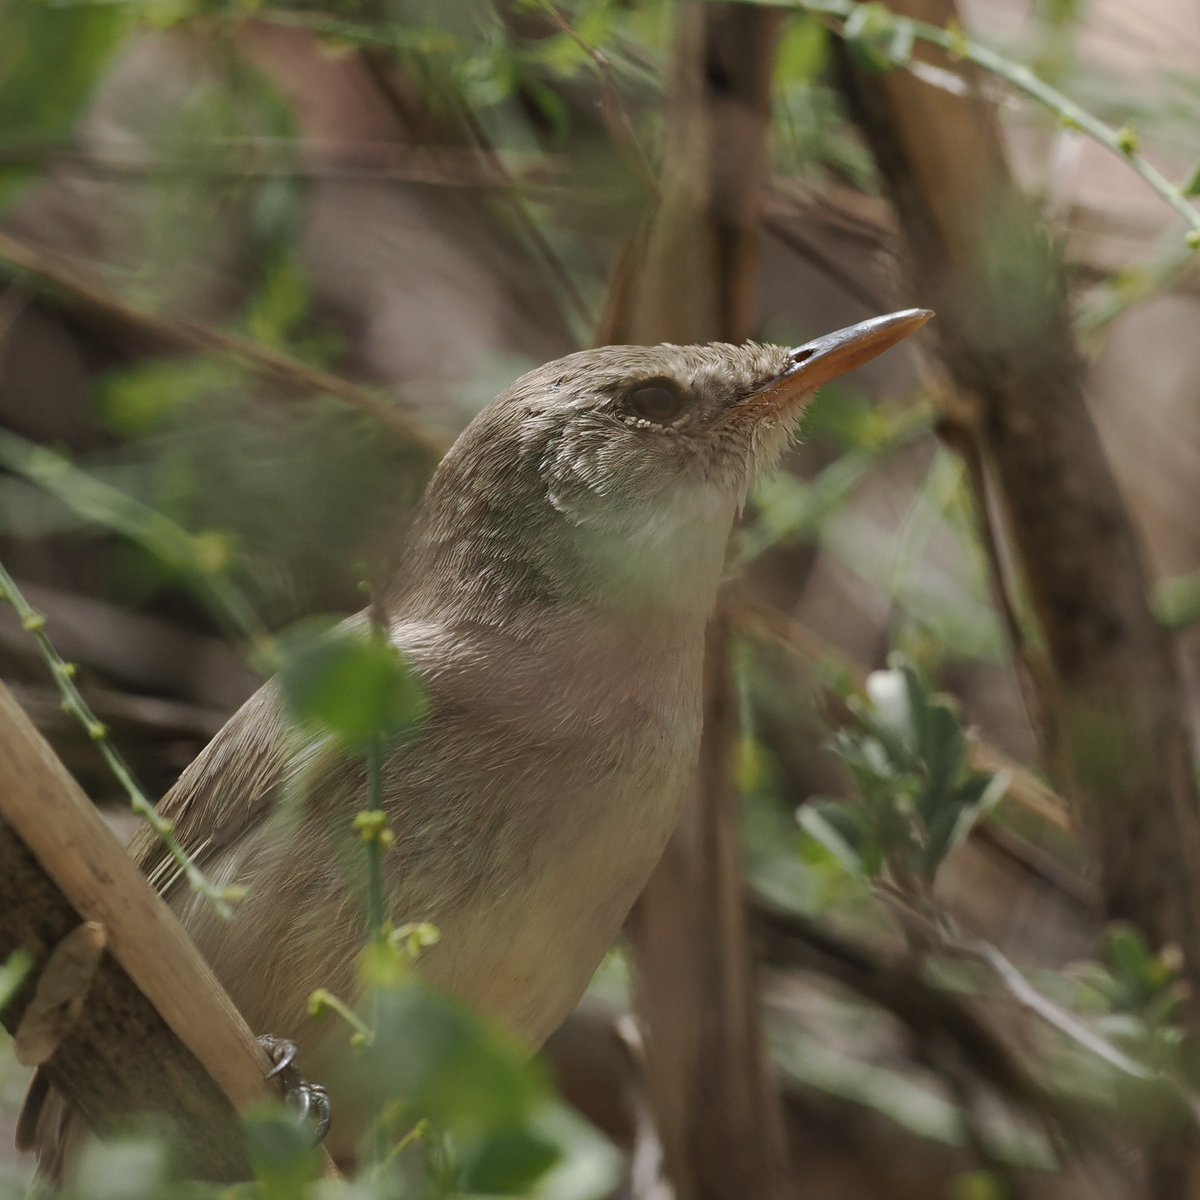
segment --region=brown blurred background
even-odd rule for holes
[[[841,42],[842,23],[791,8],[646,2],[375,4],[248,9],[223,4],[65,5],[0,0],[0,427],[68,455],[81,470],[227,548],[235,577],[268,627],[359,606],[359,580],[403,567],[403,526],[437,453],[486,401],[525,368],[601,339],[754,338],[792,344],[878,312],[928,302],[907,268],[910,249],[846,90],[864,51]],[[1055,988],[1076,961],[1094,958],[1104,914],[1089,846],[1051,791],[974,514],[968,468],[938,437],[944,372],[904,349],[823,394],[782,477],[764,484],[739,533],[728,603],[729,759],[746,878],[718,874],[713,903],[748,907],[717,959],[765,999],[762,1025],[735,997],[675,996],[644,959],[695,896],[687,829],[633,923],[642,955],[619,952],[548,1054],[563,1092],[630,1156],[623,1196],[677,1196],[1064,1197],[1141,1195],[1134,1155],[1111,1150],[1121,1099],[1064,1153],[997,1056],[1088,1106],[1111,1088],[1003,994],[970,993],[943,1013],[886,912],[799,833],[794,810],[815,796],[850,794],[844,774],[822,746],[840,710],[829,694],[902,648],[958,700],[979,741],[1023,767],[1029,778],[938,873],[937,898],[953,920]],[[1088,400],[1184,668],[1189,726],[1196,728],[1200,449],[1200,298],[1179,254],[1180,220],[1123,162],[990,76],[971,82],[1000,121],[1009,164],[1064,257]],[[240,639],[189,588],[185,574],[15,472],[0,476],[0,554],[80,673],[83,690],[152,795],[160,794],[257,684]],[[970,35],[1037,71],[1113,126],[1134,126],[1146,154],[1173,179],[1196,159],[1200,12],[1178,0],[1006,3],[961,5]],[[122,822],[123,798],[84,734],[63,712],[32,644],[8,609],[0,611],[0,671],[93,798]],[[734,1109],[759,1132],[734,1139],[774,1165],[724,1180],[712,1161]],[[631,1010],[668,1031],[674,1004],[683,1030],[674,1065],[645,1060]],[[0,1157],[23,1080],[11,1067],[0,1073]],[[919,74],[935,105],[956,99],[954,63]],[[409,418],[393,426],[367,411],[376,397]],[[713,1062],[705,1037],[734,1038],[723,1063]]]

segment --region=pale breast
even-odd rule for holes
[[[505,1024],[530,1044],[537,1046],[570,1011],[638,896],[674,827],[697,753],[702,637],[677,628],[671,631],[677,654],[647,654],[645,645],[581,643],[576,629],[570,650],[560,644],[467,650],[476,664],[486,663],[486,685],[464,664],[457,676],[442,669],[436,688],[452,707],[399,767],[397,790],[415,795],[422,786],[452,793],[461,818],[442,843],[441,866],[459,861],[458,879],[472,878],[469,889],[446,889],[438,904],[412,876],[396,890],[397,904],[429,905],[429,913],[413,913],[441,925],[443,938],[424,964],[429,978]]]
[[[451,909],[434,915],[443,939],[422,965],[427,977],[502,1023],[530,1046],[538,1047],[574,1007],[645,884],[674,827],[694,759],[694,739],[674,742],[669,753],[627,753],[618,770],[597,770],[589,779],[577,768],[563,778],[563,793],[526,792],[523,799],[537,813],[535,838],[523,834],[509,840],[512,852],[499,855],[489,882]]]

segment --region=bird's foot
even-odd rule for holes
[[[302,1121],[310,1121],[313,1126],[315,1143],[319,1145],[327,1134],[331,1120],[331,1105],[324,1087],[310,1083],[301,1076],[294,1066],[298,1048],[294,1042],[268,1034],[260,1036],[257,1040],[267,1053],[274,1065],[267,1075],[268,1079],[278,1077],[283,1084],[288,1101],[297,1109]]]

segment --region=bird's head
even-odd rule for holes
[[[860,323],[791,349],[755,343],[600,347],[573,354],[525,374],[480,413],[447,454],[423,501],[423,537],[435,560],[454,563],[505,590],[506,582],[554,595],[614,590],[637,605],[689,592],[714,592],[727,537],[756,475],[777,462],[815,388],[866,362],[920,328],[931,315],[927,310],[907,310]]]

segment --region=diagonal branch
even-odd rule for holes
[[[61,256],[0,232],[0,269],[21,276],[31,290],[45,294],[64,293],[75,303],[131,332],[160,351],[171,353],[213,353],[230,358],[252,374],[273,381],[294,393],[330,395],[378,420],[381,426],[413,445],[414,449],[436,461],[446,446],[422,427],[413,416],[371,390],[308,364],[287,353],[239,334],[217,329],[195,320],[159,316],[127,302],[85,270]]]
[[[185,934],[9,693],[0,684],[0,962],[19,952],[27,956],[31,969],[0,1015],[16,1039],[19,1054],[94,1127],[105,1128],[129,1113],[164,1113],[180,1129],[185,1171],[197,1177],[225,1181],[248,1178],[250,1170],[238,1113],[273,1097],[265,1077],[271,1063]],[[47,1007],[46,997],[55,987],[68,989],[69,999]],[[52,971],[46,966],[60,946]]]

